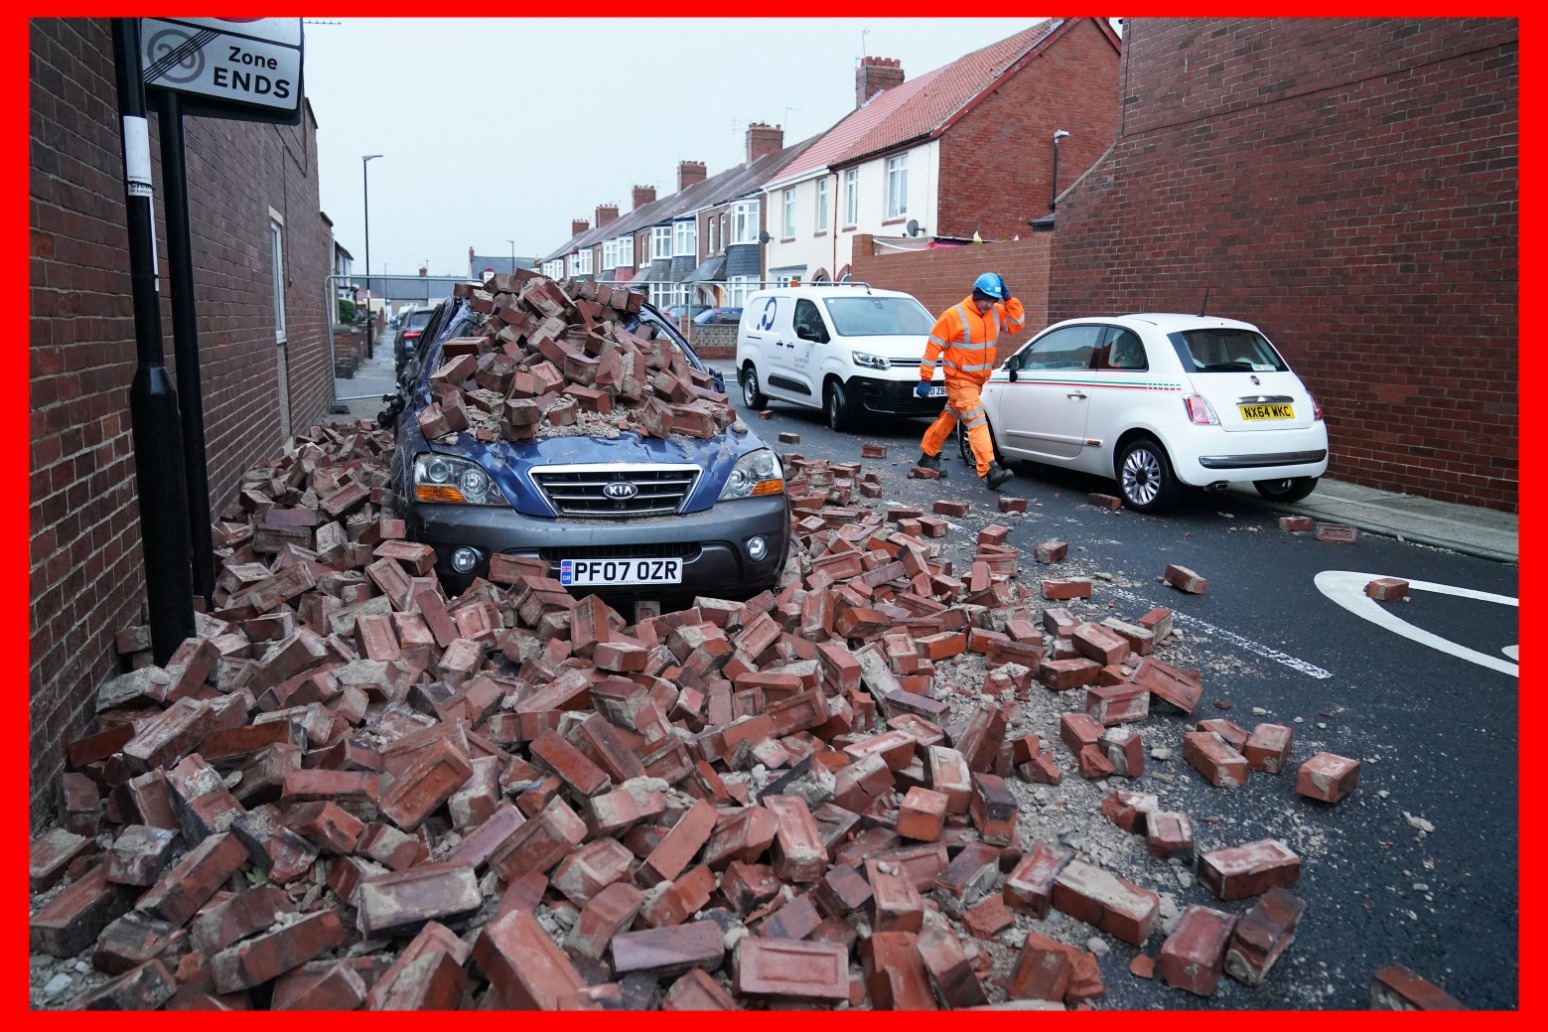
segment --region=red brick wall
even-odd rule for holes
[[[1005,356],[1047,325],[1047,289],[1051,233],[1028,234],[1019,241],[933,248],[912,252],[873,254],[873,236],[857,234],[852,255],[852,279],[880,288],[904,291],[914,295],[936,316],[970,295],[974,279],[985,271],[999,272],[1026,309],[1024,332],[1002,335],[998,341],[998,356]]]
[[[941,135],[938,226],[928,227],[935,235],[1006,240],[1029,233],[1028,220],[1047,214],[1052,188],[1053,133],[1060,128],[1071,133],[1060,144],[1059,177],[1063,189],[1093,164],[1112,143],[1118,116],[1117,93],[1118,49],[1094,19],[1080,17],[1061,29],[1045,50]]]
[[[62,762],[62,743],[88,731],[97,686],[120,668],[112,643],[117,629],[144,621],[143,568],[127,394],[136,366],[120,140],[110,26],[106,19],[39,19],[30,23],[31,108],[30,403],[29,521],[31,805],[34,824],[46,813]],[[281,442],[268,223],[270,207],[284,216],[291,426],[302,431],[325,415],[331,395],[324,282],[332,244],[319,213],[314,121],[293,128],[199,119],[185,119],[200,350],[212,507],[217,511],[233,496],[242,469],[277,452]],[[173,366],[159,146],[151,116],[167,364]]]
[[[1508,19],[1198,20],[1130,19],[1121,74],[1122,118],[1112,156],[1059,206],[1049,318],[1119,310],[1198,310],[1207,289],[1209,312],[1255,322],[1279,345],[1323,405],[1332,442],[1330,475],[1382,488],[1511,511],[1518,509],[1517,300],[1517,22]]]

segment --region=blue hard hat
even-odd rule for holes
[[[976,292],[981,292],[997,300],[1005,300],[1003,289],[1003,281],[997,273],[987,272],[980,275],[975,281],[973,288]]]

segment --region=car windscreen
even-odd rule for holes
[[[1234,328],[1202,328],[1169,333],[1169,338],[1186,372],[1287,372],[1288,366],[1269,342],[1257,331]]]
[[[893,297],[855,296],[823,299],[838,336],[853,337],[895,335],[928,335],[935,321],[923,305],[913,298]]]
[[[409,313],[402,327],[405,331],[414,330],[423,330],[428,323],[432,314],[432,310],[422,310]]]
[[[692,349],[672,320],[664,317],[655,309],[646,304],[637,314],[629,315],[623,322],[624,328],[632,333],[640,334],[646,327],[654,327],[656,337],[664,337],[683,352],[693,367],[703,370],[707,368]]]

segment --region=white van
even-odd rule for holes
[[[828,427],[847,431],[868,415],[937,416],[945,404],[945,384],[938,367],[930,397],[922,399],[915,394],[922,357],[935,318],[914,296],[857,283],[814,285],[767,289],[754,294],[745,304],[739,325],[736,356],[737,375],[746,407],[761,410],[770,399],[823,409]]]

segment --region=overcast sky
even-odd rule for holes
[[[571,218],[592,219],[596,205],[614,203],[629,211],[632,185],[655,185],[659,195],[675,192],[678,161],[703,160],[713,175],[745,160],[745,127],[751,120],[783,125],[787,144],[824,131],[854,107],[854,73],[861,54],[897,58],[910,79],[1020,31],[1041,18],[1017,19],[471,19],[353,19],[305,23],[305,91],[317,117],[321,206],[361,272],[366,258],[361,155],[380,153],[369,165],[371,267],[374,272],[413,274],[427,259],[431,275],[468,275],[467,250],[499,255],[536,256],[548,254],[569,239]]]

